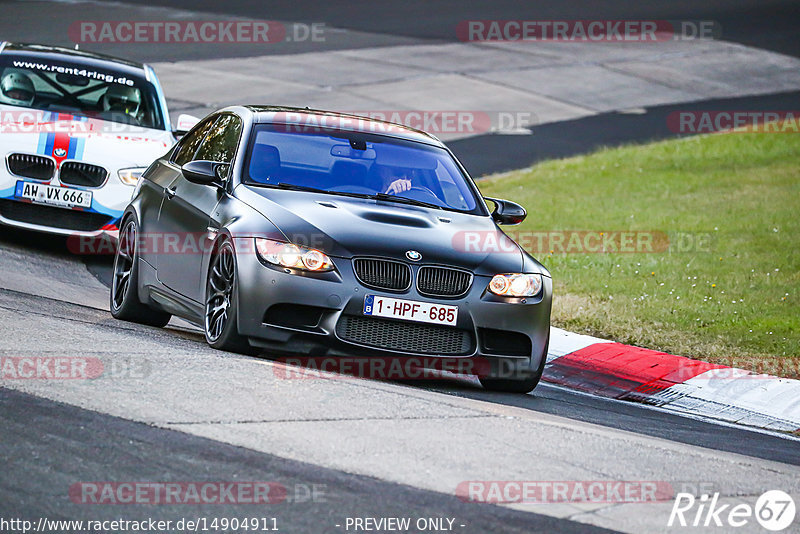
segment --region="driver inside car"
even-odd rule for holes
[[[123,113],[136,120],[140,104],[140,94],[138,89],[119,85],[110,85],[101,99],[102,108],[104,112],[115,113]]]
[[[410,190],[412,187],[413,170],[397,167],[392,167],[381,165],[378,169],[378,175],[382,181],[382,193],[394,195]]]
[[[35,96],[35,88],[30,78],[25,74],[18,72],[10,72],[2,77],[0,81],[0,102],[18,106],[29,106],[33,103]]]

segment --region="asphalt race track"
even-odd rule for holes
[[[756,494],[766,485],[794,489],[800,457],[796,440],[680,417],[636,405],[600,399],[543,384],[532,396],[491,395],[471,381],[380,382],[360,380],[282,379],[279,364],[260,359],[221,354],[206,347],[200,336],[177,326],[163,330],[115,322],[104,310],[59,299],[2,289],[0,299],[5,355],[89,355],[120,369],[119,375],[78,384],[12,384],[0,394],[3,423],[2,455],[7,465],[0,484],[2,516],[87,519],[151,517],[176,520],[187,515],[186,506],[94,506],[71,503],[67,488],[80,481],[276,481],[303,495],[315,484],[325,489],[324,502],[287,502],[258,512],[276,517],[287,532],[336,532],[347,516],[455,516],[466,532],[590,532],[589,527],[570,519],[601,525],[612,520],[631,529],[652,529],[650,505],[630,504],[617,508],[559,510],[559,504],[516,510],[464,503],[453,496],[459,482],[472,479],[597,480],[666,480],[674,487],[703,488],[733,497]],[[3,266],[10,264],[20,250],[30,249],[26,270],[31,273],[62,271],[70,284],[76,260],[54,252],[54,243],[20,245],[3,240]],[[191,516],[253,516],[247,506],[191,506]]]
[[[678,416],[645,406],[603,399],[542,383],[530,396],[490,394],[471,379],[380,381],[328,376],[292,379],[292,369],[264,357],[248,357],[211,350],[196,329],[178,320],[162,330],[113,320],[107,309],[107,288],[111,257],[78,257],[68,253],[64,239],[0,227],[0,353],[4,356],[84,356],[98,359],[109,373],[95,380],[0,380],[0,518],[109,520],[124,519],[274,518],[282,532],[347,532],[347,518],[449,518],[454,532],[695,532],[703,529],[667,528],[673,498],[655,503],[476,504],[462,501],[455,493],[461,482],[480,480],[583,481],[652,481],[696,495],[718,493],[721,504],[753,503],[761,493],[775,488],[800,496],[800,438]],[[468,18],[613,18],[715,19],[725,27],[724,39],[800,58],[797,2],[714,1],[635,4],[583,2],[553,7],[514,2],[350,2],[342,4],[305,1],[268,3],[237,1],[130,1],[119,6],[118,20],[134,15],[144,20],[160,17],[158,7],[292,21],[320,21],[349,31],[319,46],[326,50],[451,41],[453,23]],[[581,153],[603,145],[673,136],[663,129],[664,117],[676,107],[655,106],[642,115],[611,112],[541,125],[529,136],[484,135],[453,141],[453,148],[476,175],[519,167],[543,159]],[[286,500],[273,504],[89,504],[77,502],[70,490],[76,483],[101,482],[274,482],[286,488]],[[154,61],[179,61],[261,55],[256,48],[160,47],[151,45],[135,50],[114,46],[104,51]],[[2,3],[19,17],[14,38],[57,43],[66,39],[46,33],[54,15],[37,2],[34,10],[22,3]],[[692,103],[698,109],[796,109],[800,92],[779,93]],[[278,54],[299,52],[289,43]],[[74,9],[92,10],[78,1]]]

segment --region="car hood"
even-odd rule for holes
[[[139,127],[76,115],[0,105],[0,149],[3,155],[14,152],[43,155],[54,158],[58,164],[65,160],[79,160],[112,168],[145,167],[164,153],[175,141],[171,132]]]
[[[388,202],[332,195],[254,187],[238,186],[235,192],[237,196],[267,218],[293,243],[319,249],[332,256],[351,258],[355,256],[378,256],[407,261],[406,252],[412,250],[422,253],[421,263],[451,265],[471,270],[476,274],[491,275],[503,272],[519,272],[523,267],[523,251],[497,227],[490,217],[473,215]]]

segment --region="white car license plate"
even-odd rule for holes
[[[457,321],[458,313],[458,307],[454,306],[392,298],[373,295],[366,295],[364,303],[364,315],[375,316],[436,324],[455,326]]]
[[[31,200],[32,202],[70,208],[76,207],[87,208],[91,207],[92,197],[92,192],[76,189],[64,187],[59,187],[24,181],[18,181],[16,184],[15,197]]]

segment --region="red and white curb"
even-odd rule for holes
[[[556,328],[551,328],[550,346],[543,380],[600,396],[640,402],[665,408],[678,412],[771,430],[788,431],[800,431],[800,380],[775,377],[613,342]]]

